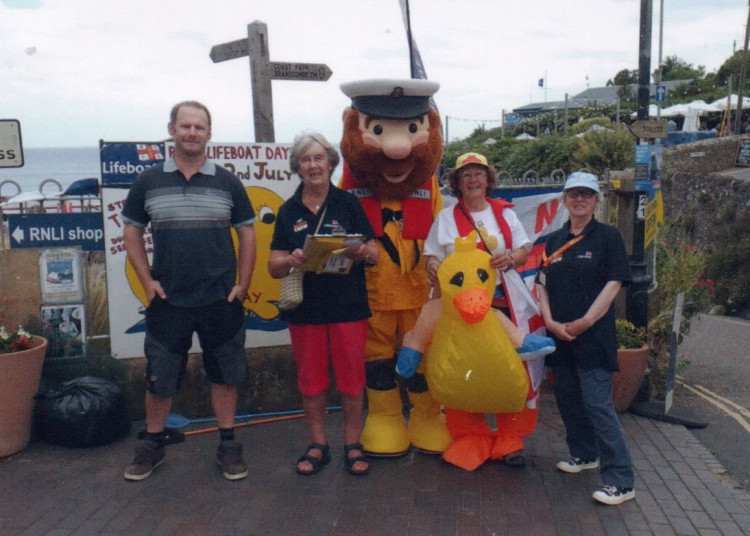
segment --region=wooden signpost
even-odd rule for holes
[[[209,55],[211,60],[215,63],[248,56],[250,61],[254,122],[256,142],[275,142],[271,80],[327,81],[333,73],[326,64],[287,62],[270,62],[269,55],[267,25],[259,20],[248,25],[248,38],[213,46]]]

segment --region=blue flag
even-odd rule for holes
[[[407,34],[407,38],[409,46],[411,79],[428,79],[426,71],[418,48],[416,42],[412,36],[410,24],[410,16],[408,0],[399,0],[403,18]],[[438,112],[437,105],[432,97],[430,97],[431,106]]]

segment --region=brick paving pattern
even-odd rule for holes
[[[621,415],[636,468],[636,500],[614,507],[595,504],[590,493],[601,484],[596,470],[570,476],[554,469],[557,461],[568,457],[560,421],[551,393],[543,392],[537,433],[527,441],[528,466],[520,469],[490,462],[474,472],[466,472],[441,462],[440,458],[413,452],[401,458],[373,460],[370,476],[354,477],[344,471],[340,413],[328,415],[333,461],[314,477],[295,475],[295,461],[307,444],[305,423],[302,419],[238,428],[237,439],[243,442],[251,476],[235,483],[224,479],[215,458],[218,435],[213,433],[190,436],[185,443],[167,446],[167,460],[145,482],[127,482],[122,477],[123,468],[131,461],[138,425],[128,438],[103,447],[74,449],[33,442],[27,450],[0,460],[0,536],[175,535],[317,535],[377,536],[606,535],[750,535],[750,493],[723,481],[721,464],[683,427],[626,414]]]

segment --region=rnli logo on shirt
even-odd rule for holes
[[[350,193],[353,193],[356,197],[361,198],[368,198],[373,197],[372,191],[370,189],[366,188],[357,188],[349,190]]]
[[[429,189],[418,189],[413,192],[413,193],[409,195],[410,198],[423,199],[430,199],[431,197],[431,193]]]
[[[593,257],[592,252],[590,251],[586,251],[586,252],[579,254],[578,254],[576,258],[581,259],[591,260]]]
[[[293,226],[293,230],[295,233],[298,232],[304,231],[308,226],[307,221],[303,219],[299,219]]]

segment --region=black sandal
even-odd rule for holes
[[[502,458],[503,462],[507,465],[515,467],[522,467],[526,465],[527,461],[526,457],[522,449],[517,451],[512,452],[506,455]]]
[[[330,462],[331,458],[330,459],[329,445],[318,444],[313,442],[309,444],[305,453],[297,461],[297,465],[296,472],[301,475],[310,476],[319,472],[324,466]],[[298,464],[303,461],[307,461],[312,465],[312,469],[308,471],[300,470]],[[322,451],[322,457],[318,458],[311,455],[309,452],[315,449]]]
[[[365,475],[369,473],[370,468],[368,458],[364,453],[363,446],[359,443],[344,445],[344,451],[345,453],[344,460],[347,472],[353,475]],[[369,465],[364,469],[353,469],[356,462],[365,462]],[[358,456],[350,457],[349,454],[351,450],[359,450],[363,453]]]

